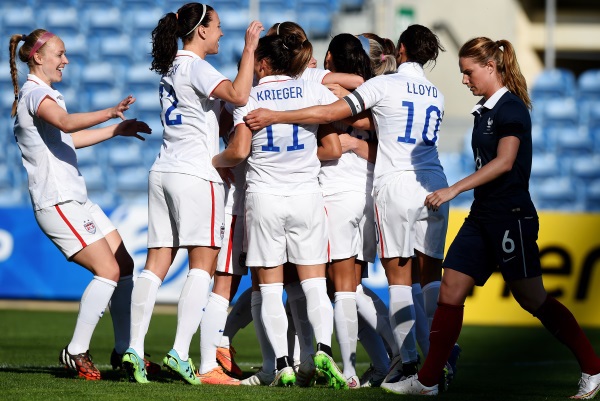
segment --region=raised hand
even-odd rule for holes
[[[115,118],[118,117],[122,119],[123,120],[125,120],[124,112],[129,109],[130,105],[134,103],[136,99],[131,95],[129,95],[119,103],[119,104],[112,108],[111,113],[111,118]]]
[[[259,21],[252,21],[249,25],[246,32],[245,37],[245,47],[250,50],[254,51],[258,45],[258,41],[260,37],[260,33],[264,30],[263,24]]]
[[[129,119],[119,123],[115,129],[115,135],[126,136],[132,136],[137,138],[143,141],[146,139],[138,133],[143,133],[150,134],[152,131],[150,127],[144,122],[136,119]]]

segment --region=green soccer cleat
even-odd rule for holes
[[[177,352],[173,349],[167,353],[163,360],[164,366],[172,372],[175,373],[188,383],[193,385],[197,385],[201,384],[200,380],[196,375],[196,369],[191,358],[186,361],[181,360]]]
[[[288,387],[294,385],[296,381],[296,376],[293,368],[288,366],[280,370],[278,370],[273,381],[270,386]]]
[[[336,389],[348,389],[348,384],[342,372],[332,358],[326,353],[322,351],[318,351],[314,356],[314,360],[317,370],[324,374],[327,378],[329,383],[329,387]]]
[[[145,362],[143,358],[140,358],[136,351],[132,348],[128,348],[125,352],[122,358],[122,365],[126,372],[129,381],[144,384],[149,382],[146,373]]]

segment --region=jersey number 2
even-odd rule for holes
[[[182,124],[182,118],[181,114],[177,114],[172,117],[172,113],[176,110],[178,104],[178,100],[174,90],[171,86],[166,87],[162,85],[160,87],[160,93],[161,107],[163,99],[164,92],[168,92],[165,97],[171,101],[171,106],[168,107],[165,113],[165,122],[167,126],[180,125]]]

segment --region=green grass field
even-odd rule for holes
[[[337,391],[322,387],[309,388],[271,388],[265,387],[189,386],[169,375],[165,370],[150,385],[140,385],[126,382],[121,371],[112,371],[108,361],[113,345],[111,320],[108,314],[101,321],[92,339],[91,352],[103,376],[103,381],[92,382],[76,379],[57,363],[59,351],[69,342],[77,312],[35,311],[0,309],[0,400],[94,400],[189,400],[193,399],[251,401],[327,399],[346,400],[375,400],[398,399],[398,395],[389,394],[380,389],[364,389],[353,391]],[[570,352],[541,327],[530,328],[514,327],[469,327],[464,327],[459,341],[463,349],[457,377],[448,392],[440,395],[440,399],[465,401],[474,400],[492,401],[521,400],[564,400],[576,393],[579,376],[579,369]],[[154,314],[146,341],[146,350],[157,363],[171,347],[175,335],[176,316],[172,314]],[[240,332],[233,342],[238,352],[236,359],[247,375],[254,373],[253,367],[260,364],[260,354],[253,327],[249,326]],[[363,349],[359,346],[357,369],[360,374],[368,368],[368,362]],[[587,329],[587,333],[598,352],[600,352],[600,329]],[[191,355],[199,363],[199,343],[197,335],[192,342]],[[339,351],[334,347],[334,354],[339,360]],[[416,397],[403,397],[409,400]]]

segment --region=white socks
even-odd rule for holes
[[[287,356],[288,352],[287,337],[287,332],[288,324],[284,306],[282,301],[283,287],[283,283],[274,283],[272,284],[260,284],[260,291],[262,296],[261,315],[263,325],[268,339],[272,346],[277,359],[283,357]]]
[[[238,298],[228,315],[222,337],[219,346],[221,347],[228,348],[231,344],[233,338],[239,330],[245,328],[253,319],[251,309],[252,288],[250,287],[243,292]]]
[[[389,319],[389,310],[374,292],[367,287],[364,287],[359,284],[356,290],[356,300],[358,313],[365,321],[371,327],[382,337],[392,352],[394,356],[399,354],[399,348],[395,341]]]
[[[211,277],[209,273],[199,268],[192,268],[189,272],[180,296],[178,307],[178,316],[177,329],[173,348],[182,360],[187,360],[189,356],[189,349],[193,335],[197,332],[208,300]]]
[[[109,303],[109,308],[113,324],[113,328],[115,340],[115,349],[117,353],[122,355],[129,346],[130,340],[131,314],[131,302],[133,286],[133,275],[127,275],[120,278]]]
[[[412,293],[415,310],[416,319],[414,328],[417,342],[425,360],[429,351],[429,321],[425,312],[423,295],[420,283],[414,283],[412,286]]]
[[[144,354],[144,340],[148,330],[159,287],[162,283],[161,279],[149,270],[143,270],[136,280],[132,293],[131,310],[131,318],[130,347],[134,349],[139,356],[143,358]]]
[[[326,281],[326,277],[320,278],[313,278],[301,281],[301,283],[307,302],[307,311],[309,320],[312,326],[315,337],[317,343],[320,343],[331,347],[331,337],[333,333],[333,308],[330,300],[327,294]]]
[[[275,360],[276,360],[273,348],[266,334],[262,321],[261,313],[262,301],[262,296],[260,291],[251,291],[251,311],[254,324],[255,330],[261,351],[263,361],[262,362],[262,369],[264,372],[271,373],[276,370]]]
[[[220,343],[222,335],[227,318],[227,310],[229,306],[229,302],[226,298],[214,293],[211,293],[200,325],[201,329],[200,338],[200,346],[201,356],[200,373],[205,374],[218,366],[216,359],[216,350]]]
[[[296,353],[289,353],[289,356],[294,356],[294,359],[298,359],[300,362],[315,353],[313,342],[313,329],[308,316],[307,307],[307,300],[300,282],[295,282],[285,286],[285,290],[287,294],[291,315],[300,350],[298,356],[294,355]],[[290,343],[288,336],[288,347],[294,346],[295,341]]]
[[[416,340],[414,330],[411,330],[415,321],[415,311],[412,296],[412,287],[404,285],[389,285],[390,301],[390,307],[389,311],[390,321],[396,342],[401,348],[402,359],[404,363],[412,362],[417,360],[416,345]]]
[[[336,292],[334,296],[334,320],[336,332],[343,363],[343,373],[346,378],[350,378],[356,375],[356,349],[358,330],[358,320],[356,304],[356,292]]]
[[[97,276],[94,277],[85,290],[81,298],[79,312],[73,336],[71,341],[68,345],[67,349],[69,353],[74,355],[83,353],[89,350],[89,346],[93,332],[99,320],[103,315],[106,308],[117,285],[117,283],[111,280]]]
[[[428,318],[430,329],[433,317],[437,308],[440,289],[441,283],[440,281],[434,281],[427,284],[422,288],[423,294],[425,311]]]

